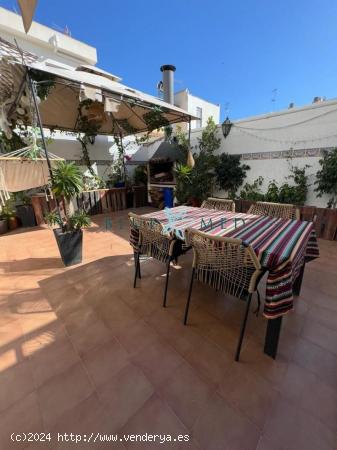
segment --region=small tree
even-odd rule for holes
[[[222,189],[228,192],[231,198],[235,198],[236,190],[242,185],[243,181],[246,177],[246,172],[251,168],[245,164],[241,164],[240,158],[241,159],[240,155],[231,155],[227,153],[222,153],[217,159],[217,163],[215,167],[216,179],[218,186]]]
[[[205,199],[212,194],[214,188],[216,175],[215,170],[217,158],[214,154],[215,151],[220,148],[221,143],[221,139],[217,137],[217,126],[211,116],[207,122],[207,124],[203,131],[201,136],[198,140],[200,152],[194,155],[195,165],[191,174],[191,181],[190,185],[189,196],[201,201]]]
[[[314,190],[318,193],[317,197],[322,197],[323,194],[327,194],[331,197],[328,202],[328,208],[336,208],[337,204],[337,148],[336,148],[329,152],[324,152],[323,158],[318,161],[322,169],[317,172],[316,176],[317,180],[316,179],[315,183],[318,187]]]

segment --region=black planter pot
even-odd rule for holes
[[[0,219],[0,235],[3,234],[5,234],[8,230],[8,224],[6,219]]]
[[[82,261],[82,247],[83,235],[82,230],[69,231],[63,233],[60,228],[53,229],[58,246],[62,260],[65,266],[69,266],[81,263]]]
[[[132,191],[128,191],[126,195],[126,204],[127,208],[132,208],[133,206],[133,201],[134,193]]]
[[[23,227],[31,227],[36,226],[36,223],[34,211],[32,206],[30,205],[18,205],[20,206],[16,206],[16,214],[20,221]]]

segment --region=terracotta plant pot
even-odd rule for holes
[[[16,217],[10,217],[8,220],[8,227],[10,231],[15,229],[18,228],[19,225],[18,220]]]

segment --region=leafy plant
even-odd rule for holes
[[[180,150],[183,157],[182,160],[185,165],[186,165],[189,148],[189,143],[187,135],[187,133],[178,125],[175,130],[175,136],[174,134],[173,140],[177,145]]]
[[[336,148],[329,152],[324,152],[323,157],[319,162],[321,169],[317,172],[315,184],[317,185],[316,192],[318,192],[318,197],[322,197],[323,194],[327,194],[331,197],[328,202],[328,208],[337,208],[337,148]]]
[[[82,210],[75,212],[69,219],[70,230],[78,230],[82,228],[89,227],[91,223],[91,220],[89,216]]]
[[[52,227],[53,226],[57,225],[60,227],[64,226],[60,216],[57,212],[50,212],[46,214],[45,214],[44,218],[48,225]]]
[[[16,213],[14,205],[14,200],[12,196],[5,202],[5,204],[2,208],[0,215],[1,218],[6,220],[8,221],[16,216]]]
[[[73,162],[59,161],[56,166],[52,169],[53,179],[53,191],[57,197],[63,197],[67,200],[70,201],[71,198],[81,192],[83,188],[83,179],[81,171]]]
[[[261,192],[261,187],[263,183],[264,179],[261,175],[258,178],[253,181],[253,183],[245,183],[240,193],[240,196],[242,199],[254,201],[262,201],[265,199],[265,195]]]
[[[217,137],[217,127],[212,117],[210,117],[207,122],[206,126],[202,132],[201,138],[198,139],[199,147],[199,154],[194,154],[195,165],[191,173],[191,183],[188,184],[187,188],[188,188],[187,192],[188,198],[193,198],[201,201],[212,195],[215,186],[216,178],[215,168],[217,162],[217,158],[214,154],[215,151],[219,149],[221,143],[221,139]]]
[[[279,188],[275,180],[273,180],[269,182],[266,194],[265,195],[265,200],[269,202],[278,202],[279,200]]]
[[[215,166],[216,180],[219,187],[224,190],[228,192],[231,198],[235,198],[235,194],[238,188],[242,185],[243,181],[246,177],[246,172],[251,168],[245,164],[241,164],[241,157],[238,155],[231,155],[227,153],[223,153],[217,157],[217,161]]]
[[[136,186],[147,185],[147,171],[146,166],[143,166],[139,165],[138,167],[137,165],[134,171],[134,183]]]
[[[63,231],[69,231],[73,229],[71,218],[68,213],[69,209],[69,205],[71,198],[80,193],[83,189],[83,179],[82,174],[78,166],[71,162],[60,161],[52,170],[53,178],[53,183],[52,188],[57,199],[63,202],[65,218],[65,222],[62,222],[62,227]]]
[[[38,97],[43,101],[47,98],[51,90],[55,85],[55,80],[56,76],[50,73],[45,72],[34,69],[30,69],[30,75],[33,80],[37,82],[36,86],[37,92]]]
[[[192,180],[191,176],[192,174],[192,168],[186,165],[178,163],[175,168],[174,173],[175,171],[176,186],[175,191],[175,195],[179,203],[181,204],[185,203],[188,199],[189,191]]]
[[[270,181],[266,193],[261,193],[261,188],[264,180],[262,176],[258,177],[252,184],[246,183],[240,193],[241,198],[254,201],[265,201],[281,203],[287,203],[301,205],[305,203],[308,190],[308,176],[306,173],[306,169],[311,166],[306,165],[302,168],[298,168],[297,166],[291,166],[290,169],[291,174],[285,178],[292,180],[291,184],[287,182],[278,186],[275,180]]]
[[[153,109],[151,110],[142,117],[147,126],[148,132],[154,131],[154,130],[169,126],[169,122],[163,114],[165,112],[159,107],[153,107]]]

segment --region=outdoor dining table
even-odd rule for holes
[[[230,212],[185,206],[171,208],[143,215],[162,224],[164,233],[171,235],[173,239],[184,241],[186,228],[193,228],[215,236],[223,236],[240,239],[246,244],[250,244],[254,250],[264,271],[268,272],[266,283],[266,288],[263,315],[268,320],[264,348],[264,352],[272,358],[276,357],[279,338],[283,316],[294,308],[294,296],[298,296],[300,293],[305,263],[319,256],[319,250],[313,223],[305,221],[277,218],[267,216]]]

